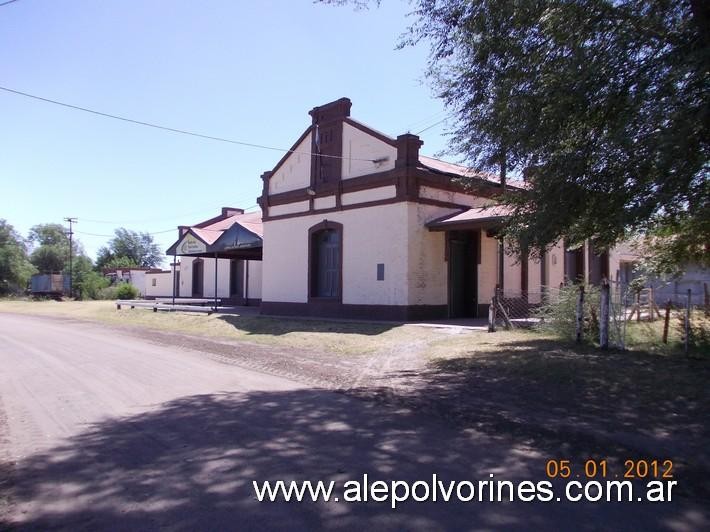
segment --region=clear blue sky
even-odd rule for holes
[[[423,76],[428,51],[426,46],[395,51],[398,37],[410,23],[408,2],[391,0],[380,8],[362,11],[299,0],[240,2],[224,0],[187,1],[131,0],[21,0],[0,8],[0,85],[24,92],[135,119],[232,139],[288,149],[310,122],[309,109],[346,95],[353,101],[352,116],[392,136],[423,129],[444,117],[443,103],[435,99]],[[117,226],[153,233],[210,218],[223,206],[252,207],[261,189],[260,173],[273,167],[283,153],[221,143],[150,129],[79,112],[0,91],[0,217],[8,220],[23,236],[36,223],[61,222],[64,216],[78,216],[77,236],[90,256],[111,237],[84,234],[110,235]],[[443,123],[422,133],[424,154],[432,155],[446,147]],[[163,251],[177,237],[177,231],[154,235]]]

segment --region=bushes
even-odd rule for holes
[[[100,295],[102,290],[109,286],[110,281],[100,274],[93,271],[89,271],[82,274],[75,282],[75,291],[79,299],[84,300],[93,299],[91,300],[101,299]]]
[[[128,283],[121,283],[117,286],[116,295],[118,299],[134,299],[138,298],[139,294],[139,290],[134,286]]]
[[[576,336],[576,310],[579,286],[570,284],[562,287],[555,298],[552,294],[547,303],[540,306],[535,313],[535,317],[541,320],[537,327],[540,330],[565,340],[574,341]],[[586,338],[597,338],[599,330],[597,315],[599,311],[600,297],[598,287],[586,285],[585,290],[584,313],[585,319],[584,330]]]

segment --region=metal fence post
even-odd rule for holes
[[[664,323],[663,336],[662,340],[664,344],[668,344],[668,334],[669,330],[670,312],[672,303],[669,298],[666,304]]]
[[[690,318],[691,300],[692,294],[691,289],[687,289],[687,301],[685,317],[685,322],[684,326],[685,330],[684,347],[684,352],[687,354],[689,350],[690,322]]]
[[[600,348],[604,350],[608,349],[609,345],[609,320],[610,298],[610,287],[608,281],[604,280],[600,287],[600,314],[599,318],[600,336]]]
[[[579,291],[577,300],[576,313],[576,343],[581,343],[583,335],[584,308],[584,286],[580,284]]]
[[[496,332],[496,295],[491,300],[489,308],[488,317],[488,332]]]

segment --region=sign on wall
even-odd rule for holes
[[[191,234],[187,234],[180,243],[178,247],[179,254],[188,254],[205,253],[207,249],[206,245]]]

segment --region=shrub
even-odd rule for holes
[[[75,289],[80,300],[95,299],[101,299],[101,290],[109,286],[110,281],[99,273],[93,271],[89,271],[82,274],[80,279],[76,281]]]
[[[100,289],[97,296],[97,299],[104,300],[113,300],[118,299],[118,287],[114,285],[115,286],[110,286]]]
[[[137,288],[131,284],[127,283],[120,283],[117,288],[117,299],[135,299],[139,297],[139,292]]]
[[[541,320],[537,326],[539,330],[553,335],[565,340],[573,341],[576,337],[576,311],[579,285],[568,284],[562,287],[556,297],[551,295],[547,302],[539,307],[533,316]],[[585,319],[584,328],[584,335],[586,339],[597,339],[599,330],[598,316],[600,301],[599,288],[587,285],[585,289],[584,314]]]

